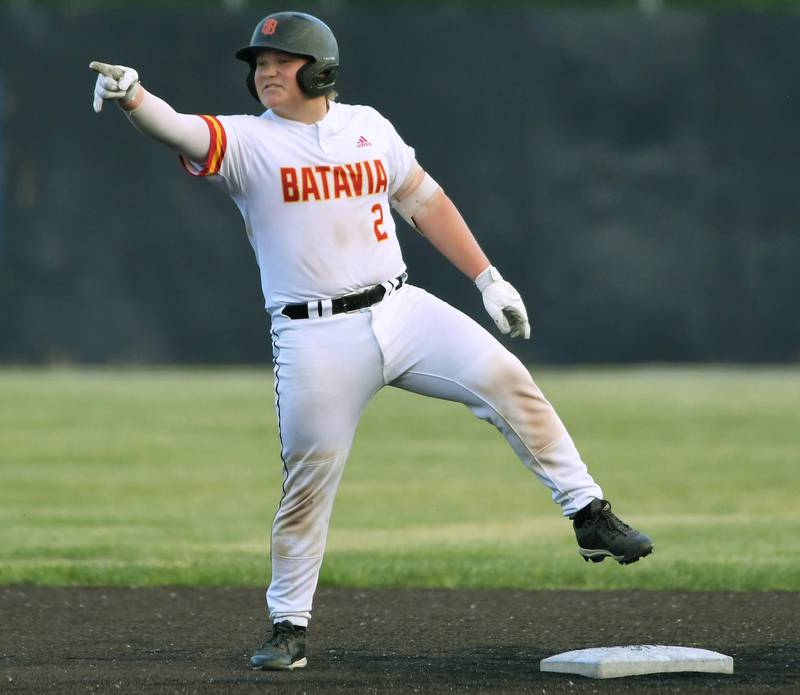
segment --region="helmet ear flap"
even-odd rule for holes
[[[255,74],[255,70],[254,66],[252,66],[246,77],[246,84],[250,93],[257,102],[261,103],[255,84],[254,76]]]
[[[313,60],[308,61],[298,71],[296,75],[297,81],[302,92],[308,96],[317,96],[313,79],[314,75],[311,69],[314,64]]]
[[[333,66],[320,70],[320,66],[316,61],[312,60],[298,70],[297,75],[297,80],[301,89],[307,96],[314,97],[324,95],[335,83],[338,66]]]

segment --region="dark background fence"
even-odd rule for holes
[[[342,53],[340,101],[372,104],[390,118],[427,168],[455,200],[496,265],[524,296],[533,319],[533,341],[513,348],[524,358],[540,362],[731,361],[758,362],[797,361],[800,356],[800,194],[800,14],[784,13],[633,12],[460,8],[398,9],[306,4],[334,28]],[[96,116],[91,110],[92,58],[135,66],[145,86],[184,112],[257,113],[257,106],[244,88],[244,66],[232,56],[261,16],[282,7],[267,6],[230,11],[211,8],[79,10],[32,7],[0,10],[0,362],[223,363],[266,362],[271,354],[257,271],[237,209],[223,193],[182,173],[173,154],[141,137],[113,107]],[[413,283],[425,286],[489,326],[477,291],[401,221],[399,231]]]

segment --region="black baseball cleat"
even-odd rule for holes
[[[273,625],[272,634],[266,641],[262,647],[255,652],[251,658],[251,664],[254,669],[271,670],[292,670],[306,666],[305,648],[306,628],[301,626],[297,626],[288,621],[284,621]]]
[[[604,500],[596,499],[572,517],[580,554],[586,561],[601,562],[608,556],[622,564],[630,564],[653,552],[653,544],[650,538],[624,523],[611,512],[611,504]]]

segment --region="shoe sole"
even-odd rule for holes
[[[620,555],[618,556],[605,549],[589,549],[579,548],[579,553],[587,563],[590,559],[593,563],[598,563],[609,557],[615,560],[620,564],[625,565],[637,562],[638,560],[651,554],[654,548],[652,546],[642,551],[630,556]]]
[[[252,666],[253,670],[266,670],[287,671],[291,671],[296,669],[306,667],[308,658],[304,657],[288,665],[280,664],[265,664],[257,666]]]

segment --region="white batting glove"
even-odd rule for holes
[[[508,334],[513,338],[521,336],[525,339],[530,339],[530,324],[525,306],[517,290],[509,283],[503,279],[499,272],[494,266],[490,266],[475,278],[475,284],[481,292],[486,311],[494,321],[501,333]]]
[[[92,61],[89,65],[90,69],[95,70],[98,74],[93,97],[93,109],[97,114],[101,111],[105,100],[119,100],[128,101],[134,97],[139,78],[136,70],[125,66],[108,64],[96,61]]]

